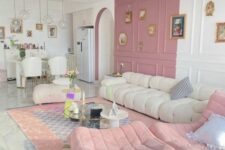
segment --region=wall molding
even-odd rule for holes
[[[216,9],[213,16],[205,16],[205,6],[208,1],[206,0],[199,1],[199,0],[188,1],[184,0],[180,0],[180,13],[185,13],[187,16],[187,31],[190,36],[178,41],[178,49],[176,67],[176,78],[182,79],[185,76],[190,76],[192,83],[197,84],[207,84],[208,86],[212,86],[221,88],[225,88],[225,77],[224,79],[225,73],[225,43],[215,43],[216,24],[220,19],[225,17],[223,6],[225,5],[225,1],[215,1],[216,5]]]

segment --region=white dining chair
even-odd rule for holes
[[[62,56],[58,56],[54,57],[50,59],[49,58],[48,65],[49,63],[50,74],[56,78],[60,78],[58,77],[63,76],[66,74],[67,70],[67,61],[66,57]]]
[[[42,63],[41,58],[37,57],[27,57],[29,58],[25,58],[22,62],[22,73],[23,71],[22,76],[23,80],[22,81],[25,88],[26,85],[26,80],[28,77],[33,78],[41,77],[42,75]]]

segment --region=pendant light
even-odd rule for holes
[[[41,4],[41,0],[39,0],[39,22],[41,25],[42,21],[42,15]]]
[[[23,0],[23,8],[20,12],[19,14],[22,19],[25,20],[29,18],[30,16],[30,12],[27,8],[26,10],[26,4],[25,0]]]
[[[11,26],[14,28],[19,28],[21,23],[20,19],[18,17],[17,19],[16,12],[16,4],[15,0],[14,1],[14,17],[11,22]]]
[[[51,16],[49,16],[49,11],[48,4],[49,0],[46,0],[47,3],[46,6],[47,11],[46,9],[47,13],[46,15],[43,19],[43,20],[46,24],[50,24],[53,23],[53,20]]]
[[[62,14],[61,19],[59,22],[59,27],[62,29],[66,29],[67,27],[67,23],[64,17],[64,0],[61,0],[61,4],[62,8],[61,10]]]

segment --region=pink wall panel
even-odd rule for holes
[[[154,63],[153,64],[143,63],[137,63],[137,72],[141,72],[145,74],[157,75],[156,74],[158,68],[158,65]]]
[[[119,72],[120,63],[124,63],[123,72],[130,71],[143,73],[147,74],[168,76],[169,77],[175,77],[177,42],[176,40],[171,40],[169,32],[170,32],[170,18],[171,16],[179,13],[179,0],[120,0],[116,0],[115,10],[116,24],[115,30],[116,34],[115,39],[116,48],[115,53],[115,69]],[[123,46],[119,45],[118,38],[121,32],[126,33],[128,37],[128,41],[127,45]],[[124,22],[125,14],[128,10],[132,10],[132,23],[128,24]],[[148,34],[148,26],[154,24],[156,27],[156,33],[152,36]],[[139,19],[139,11],[143,9],[146,10],[146,17],[143,21]]]
[[[133,42],[134,44],[133,37],[133,33],[134,33],[133,29],[134,24],[130,23],[131,24],[124,23],[124,16],[127,10],[133,11],[133,7],[134,7],[130,0],[124,0],[120,2],[119,7],[116,8],[118,12],[119,12],[124,15],[119,15],[116,17],[116,24],[118,27],[116,30],[116,37],[119,37],[119,34],[122,33],[126,33],[126,34],[128,38],[128,43],[124,46],[120,46],[119,44],[116,44],[116,48],[119,49],[121,50],[119,51],[132,51],[133,49]],[[116,38],[117,43],[118,43],[118,38]]]

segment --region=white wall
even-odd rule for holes
[[[71,8],[72,5],[68,7],[67,11],[70,12],[74,11],[73,16],[73,32],[74,38],[73,36],[74,45],[74,49],[76,49],[76,42],[75,44],[76,38],[76,31],[77,27],[82,26],[86,26],[90,25],[95,26],[96,21],[98,13],[99,13],[102,8],[107,8],[107,9],[110,13],[113,19],[113,22],[111,22],[114,28],[114,0],[99,0],[98,2],[92,3],[74,3],[73,8]],[[107,39],[102,36],[101,35],[99,41],[101,41],[103,43],[109,43],[109,39]],[[114,45],[114,39],[112,39],[110,44]],[[104,59],[103,62],[100,57],[100,61],[99,64],[104,63]],[[115,32],[110,30],[109,32]],[[75,58],[76,56],[76,50],[75,52]],[[100,32],[101,34],[101,30],[100,28]]]
[[[45,41],[46,49],[50,56],[63,55],[66,53],[68,48],[72,48],[72,15],[66,15],[66,19],[68,22],[69,27],[67,30],[63,30],[58,27],[57,38],[48,38],[47,31],[47,25],[44,25],[44,30],[41,32],[36,30],[35,28],[35,24],[39,22],[39,9],[38,0],[26,0],[27,4],[27,9],[28,7],[31,11],[31,15],[29,19],[24,21],[23,24],[23,33],[21,34],[15,34],[17,39],[19,40],[19,43],[32,43],[36,44],[43,45]],[[10,22],[13,17],[14,17],[13,4],[13,0],[0,0],[0,26],[5,26],[6,34],[6,42],[8,41],[7,37],[11,36],[10,29]],[[53,25],[57,25],[61,17],[61,1],[49,1],[49,14],[53,17],[54,21]],[[42,17],[45,16],[46,12],[46,0],[41,0],[42,6]],[[22,0],[16,0],[17,11],[17,15],[19,12],[22,8]],[[33,34],[33,38],[28,38],[26,34],[28,30],[32,30]]]
[[[205,16],[205,7],[208,0],[180,0],[180,14],[187,14],[187,19],[186,38],[178,41],[177,66],[177,72],[176,74],[177,78],[182,78],[186,76],[190,76],[192,83],[204,84],[217,87],[225,88],[225,43],[215,43],[216,35],[216,22],[225,22],[225,12],[224,14],[225,0],[214,0],[215,4],[215,12],[213,16]]]
[[[112,15],[110,11],[106,9],[103,13],[100,19],[99,26],[99,65],[99,78],[101,81],[104,77],[104,75],[113,73],[114,69],[114,23]]]

